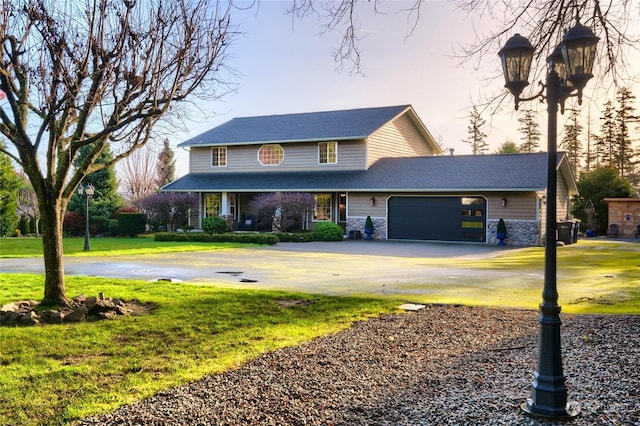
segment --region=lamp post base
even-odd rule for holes
[[[576,402],[567,402],[566,406],[564,410],[548,410],[544,407],[540,407],[534,404],[530,397],[527,401],[521,404],[521,409],[527,414],[533,417],[551,418],[559,420],[568,420],[577,417],[580,413],[581,409],[579,404]]]

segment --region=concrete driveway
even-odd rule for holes
[[[65,274],[148,280],[169,279],[197,284],[211,283],[227,287],[289,290],[334,295],[379,294],[408,294],[423,293],[431,283],[457,282],[479,272],[441,265],[437,260],[442,258],[472,259],[488,259],[518,248],[499,247],[480,244],[382,241],[347,240],[340,242],[281,243],[274,246],[200,252],[99,257],[72,256],[65,259]],[[22,259],[0,259],[0,272],[23,272],[44,273],[43,261],[39,258]]]

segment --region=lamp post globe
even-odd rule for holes
[[[525,87],[529,85],[528,79],[534,50],[528,39],[518,34],[516,34],[508,40],[503,48],[498,53],[501,59],[506,88],[508,88],[515,98],[516,102],[515,106],[516,110],[518,109],[519,97]]]
[[[559,316],[561,308],[558,304],[557,279],[556,237],[557,173],[557,113],[559,108],[564,112],[564,101],[576,90],[580,102],[582,90],[592,76],[591,72],[597,39],[588,28],[581,25],[578,20],[577,25],[566,33],[562,42],[551,54],[548,59],[549,66],[543,90],[534,96],[526,98],[520,97],[522,90],[529,84],[527,80],[534,51],[527,39],[517,34],[509,39],[505,45],[498,53],[501,59],[507,87],[515,97],[515,106],[517,111],[519,102],[541,98],[546,101],[548,114],[547,170],[544,281],[542,300],[539,306],[539,333],[537,366],[532,383],[531,395],[522,405],[522,409],[527,413],[535,416],[558,419],[575,417],[580,413],[579,404],[567,401],[567,390],[562,364],[560,331],[561,321]]]

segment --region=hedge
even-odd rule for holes
[[[228,233],[218,234],[196,233],[158,233],[154,234],[155,241],[170,241],[193,242],[225,242],[248,243],[274,245],[279,242],[279,238],[275,234],[261,233]]]

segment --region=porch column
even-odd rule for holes
[[[228,192],[223,192],[222,191],[221,196],[220,215],[228,215],[230,214],[229,207],[228,196]]]

